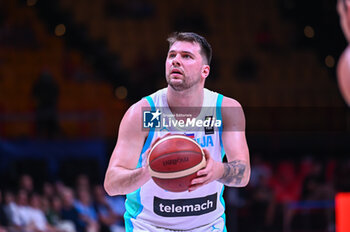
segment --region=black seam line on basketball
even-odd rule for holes
[[[178,151],[164,154],[160,156],[159,156],[151,161],[152,162],[164,156],[178,153],[187,153],[185,152],[189,153],[193,153],[203,155],[201,152],[194,151],[188,150],[190,151],[186,150],[184,151]]]
[[[151,161],[149,164],[150,165],[155,161],[165,156],[178,153],[183,153],[183,152],[199,154],[203,156],[204,155],[200,152],[188,151],[180,151],[176,152],[173,152],[164,154],[160,156],[159,156]],[[162,172],[157,170],[151,169],[154,171],[162,173],[172,173],[170,172]],[[186,170],[189,168],[185,168],[187,169],[177,170],[180,171]]]
[[[187,175],[179,177],[171,178],[172,179],[166,178],[156,177],[152,177],[155,178],[165,180],[172,180],[181,178],[189,176],[194,174],[200,170],[197,171],[193,173],[191,173]],[[158,172],[161,173],[172,173],[170,172]],[[186,170],[188,169],[183,169]]]
[[[173,134],[175,135],[171,135],[161,139],[152,147],[154,148],[151,148],[151,153],[157,145],[162,143],[166,141],[167,140],[169,140],[175,138],[182,138],[188,140],[192,142],[198,147],[199,147],[201,151],[202,150],[201,146],[194,140],[189,138],[189,137],[184,135],[178,134]]]
[[[188,167],[188,168],[175,171],[161,171],[155,170],[151,168],[154,172],[163,173],[171,173],[183,171],[187,170],[195,166],[200,164],[203,161],[201,161],[195,165],[191,167]],[[171,152],[173,153],[168,153],[164,155],[158,157],[152,161],[152,162],[163,156],[176,153],[180,153],[178,152]],[[202,154],[202,153],[190,151],[191,153],[195,153],[203,155]]]
[[[184,176],[174,177],[169,178],[165,178],[153,176],[153,177],[164,180],[169,179],[167,180],[173,179],[177,179],[191,175],[195,173],[204,168],[205,167],[202,167],[196,171],[192,173],[190,173]],[[173,172],[165,172],[153,171],[153,172],[161,174],[177,174],[188,170],[194,168],[192,167],[190,167],[186,169]],[[198,164],[194,166],[194,167],[199,166],[201,165],[202,161]]]
[[[163,179],[171,179],[183,177],[178,175],[185,172],[186,176],[189,175],[186,173],[192,169],[197,169],[191,173],[194,173],[201,169],[205,167],[205,163],[206,163],[205,159],[202,158],[201,162],[194,166],[183,170],[172,172],[169,173],[169,172],[164,173],[155,171],[150,168],[150,171],[154,173],[162,175],[167,175],[164,177],[159,177],[152,175],[155,177]],[[169,178],[168,174],[169,175],[174,175],[177,177],[172,176]]]

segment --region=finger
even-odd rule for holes
[[[202,169],[197,172],[197,176],[201,177],[199,176],[205,176],[209,174],[210,167],[209,169],[208,164],[206,167]]]
[[[169,132],[167,132],[167,133],[157,138],[154,142],[157,142],[162,139],[172,134]]]
[[[192,185],[189,187],[189,190],[190,192],[195,190],[207,184],[207,182],[203,182],[205,183]]]
[[[199,188],[199,186],[193,186],[189,187],[188,191],[191,192]]]
[[[197,172],[197,176],[199,176],[208,175],[210,172],[212,168],[213,162],[213,161],[209,156],[207,160],[206,158],[206,166],[202,169],[201,169]]]
[[[167,136],[168,136],[172,133],[169,132],[167,133],[166,134],[155,139],[151,144],[151,148],[160,140],[166,137]]]
[[[191,185],[188,190],[190,192],[191,192],[201,187],[202,186],[204,185]]]
[[[155,139],[151,144],[150,148],[146,150],[145,155],[146,153],[147,161],[148,159],[148,157],[151,150],[158,141],[167,136],[171,134],[169,131],[167,134],[166,132],[166,134]],[[149,165],[148,162],[147,163],[146,165]]]
[[[205,175],[199,176],[193,179],[191,182],[192,186],[194,184],[201,184],[210,182],[211,176],[211,175],[209,172],[208,175]]]
[[[191,185],[194,185],[201,184],[206,180],[203,178],[195,178],[191,181]]]
[[[211,158],[210,153],[208,149],[204,148],[203,150],[205,155],[206,160],[207,160]]]
[[[145,154],[145,158],[147,162],[146,161],[146,165],[148,165],[148,157],[150,152],[150,148],[146,150],[144,154]]]

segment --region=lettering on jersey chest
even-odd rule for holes
[[[213,147],[214,145],[213,139],[212,135],[207,135],[196,137],[194,133],[187,133],[183,134],[195,140],[202,148],[209,147]]]
[[[191,216],[202,215],[216,210],[217,206],[217,193],[203,197],[187,199],[175,199],[177,200],[163,199],[158,197],[154,197],[153,202],[153,207],[154,213],[160,216],[167,217],[176,217]]]
[[[213,140],[212,136],[203,136],[195,139],[200,146],[203,147],[212,147],[214,146],[213,141]]]

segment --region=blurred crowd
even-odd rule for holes
[[[229,231],[270,232],[312,231],[335,232],[334,198],[337,192],[350,192],[350,162],[350,158],[331,158],[312,156],[306,156],[296,159],[286,159],[272,161],[262,154],[253,153],[251,162],[252,166],[251,178],[248,186],[244,188],[226,188],[224,195],[226,202],[227,226]],[[14,187],[5,187],[0,190],[0,231],[20,231],[37,232],[41,231],[56,232],[92,232],[96,231],[107,232],[120,232],[125,231],[123,219],[125,196],[108,197],[101,184],[91,184],[91,177],[85,174],[74,175],[70,184],[60,181],[51,182],[35,179],[30,175],[22,173]]]
[[[124,203],[125,199],[124,196],[112,197],[107,196],[102,185],[91,185],[88,176],[83,174],[77,176],[74,186],[68,186],[60,181],[50,182],[44,182],[38,191],[32,177],[26,173],[20,176],[19,181],[15,190],[7,188],[0,191],[0,231],[29,232],[93,232],[99,231],[104,232],[121,232],[125,231],[124,226],[123,215],[125,210]]]
[[[272,232],[308,231],[309,232],[335,232],[334,196],[339,192],[350,192],[350,181],[348,177],[350,174],[350,158],[335,158],[320,156],[304,156],[300,158],[289,159],[285,159],[273,162],[262,155],[258,153],[252,153],[251,158],[252,170],[250,182],[246,188],[239,189],[235,188],[227,188],[225,193],[226,201],[228,231]]]

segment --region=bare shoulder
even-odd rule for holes
[[[141,100],[137,102],[131,106],[129,108],[125,114],[121,122],[119,130],[121,134],[139,134],[140,131],[144,138],[148,132],[144,131],[146,133],[142,133],[142,122],[143,110],[150,106],[147,100],[145,99],[141,99]]]
[[[148,106],[147,100],[143,99],[129,107],[122,120],[119,127],[119,131],[117,139],[117,142],[112,154],[109,165],[109,169],[113,169],[115,167],[120,167],[128,169],[133,169],[137,166],[138,158],[143,146],[145,138],[147,137],[148,131],[142,129],[142,108]]]
[[[142,129],[142,111],[143,107],[149,106],[147,100],[143,99],[136,103],[131,106],[127,111],[124,116],[119,127],[119,131],[116,146],[113,152],[111,164],[113,165],[127,167],[132,168],[136,167],[136,163],[132,161],[138,161],[136,157],[140,154],[145,138],[147,137],[148,131]],[[122,155],[116,155],[118,154],[124,154]]]
[[[242,107],[240,103],[236,100],[235,99],[224,96],[223,98],[222,105],[224,107],[240,107],[240,108]]]
[[[243,110],[241,104],[236,100],[232,98],[227,97],[223,97],[222,106],[221,110],[224,128],[224,130],[232,130],[241,131],[245,130],[245,118]]]
[[[130,106],[123,118],[122,123],[126,121],[129,121],[133,123],[133,124],[137,124],[137,122],[139,122],[141,123],[143,109],[145,109],[150,106],[147,100],[144,98]]]
[[[150,106],[147,100],[144,98],[130,106],[125,115],[126,116],[136,117],[140,117],[143,115],[139,114],[142,112],[143,108],[150,107]]]

